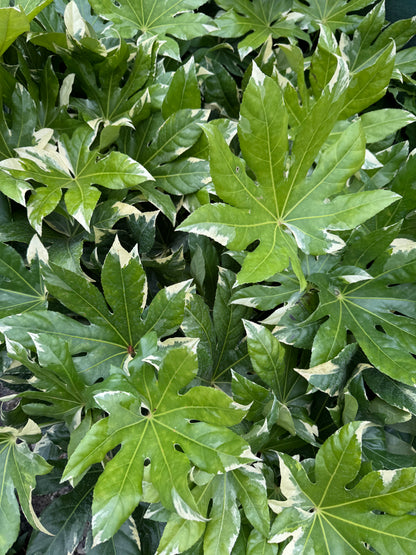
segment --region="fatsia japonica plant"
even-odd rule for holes
[[[416,46],[416,8],[401,19],[387,0],[117,0],[0,1],[0,403],[0,554],[247,555],[362,553],[413,553],[416,540]]]

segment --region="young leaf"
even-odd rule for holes
[[[117,138],[120,128],[125,126],[134,127],[133,121],[136,111],[140,112],[141,104],[146,93],[146,88],[153,82],[158,46],[152,38],[148,40],[140,42],[133,58],[130,50],[125,42],[121,41],[117,48],[108,50],[104,59],[98,63],[93,63],[85,56],[65,56],[65,61],[69,71],[73,72],[80,83],[87,98],[79,98],[71,94],[70,104],[78,110],[83,119],[96,129],[101,124],[105,125],[100,137],[100,147],[105,147]]]
[[[68,211],[85,229],[89,230],[89,225],[93,211],[100,196],[100,191],[93,184],[113,189],[121,189],[136,186],[152,178],[145,168],[124,154],[114,151],[98,160],[98,150],[89,150],[95,137],[95,133],[88,126],[80,126],[73,134],[71,138],[62,134],[57,151],[39,147],[25,147],[18,150],[20,158],[18,160],[12,159],[2,163],[7,168],[14,177],[34,181],[44,186],[37,188],[28,201],[28,219],[40,235],[42,219],[55,209],[61,198],[63,188],[68,189],[65,195],[65,201]]]
[[[102,273],[102,281],[105,295],[113,311],[110,311],[103,295],[85,277],[54,265],[44,270],[48,290],[52,294],[71,310],[90,321],[90,326],[57,312],[41,311],[20,315],[13,323],[10,317],[2,320],[1,330],[9,339],[17,341],[27,348],[33,348],[33,343],[30,334],[49,334],[68,343],[70,355],[79,355],[74,360],[77,370],[82,373],[86,382],[92,383],[98,378],[107,376],[111,365],[121,366],[126,359],[133,354],[140,340],[146,333],[155,332],[159,338],[173,334],[182,322],[186,292],[189,287],[189,282],[177,283],[158,292],[143,318],[143,309],[147,296],[147,281],[136,250],[129,253],[123,249],[116,239],[105,260]]]
[[[82,474],[90,465],[104,459],[108,451],[122,444],[121,450],[107,463],[94,491],[93,514],[93,530],[97,544],[111,537],[139,503],[142,494],[143,462],[150,461],[150,480],[159,493],[162,502],[169,510],[174,510],[183,517],[192,520],[204,520],[189,489],[187,478],[191,462],[206,472],[215,473],[240,466],[253,459],[245,442],[237,435],[225,427],[239,423],[246,412],[221,391],[205,387],[195,387],[181,395],[177,395],[197,374],[197,361],[195,352],[186,347],[180,347],[168,351],[163,358],[156,378],[154,367],[135,358],[129,365],[130,381],[120,375],[118,387],[95,395],[96,403],[110,415],[94,425],[72,455],[62,478],[71,480]]]
[[[363,128],[367,143],[377,142],[394,133],[398,130],[416,121],[416,116],[404,110],[392,109],[386,108],[388,109],[375,110],[365,113],[361,117]]]
[[[205,34],[213,29],[210,18],[202,13],[194,13],[193,11],[203,4],[206,0],[167,0],[161,3],[157,0],[137,0],[133,3],[126,0],[122,0],[116,5],[110,0],[90,0],[91,5],[96,13],[113,22],[116,26],[117,32],[121,37],[130,38],[139,31],[146,36],[156,35],[165,43],[161,50],[167,55],[180,60],[178,45],[169,35],[182,40],[188,40]]]
[[[303,465],[284,454],[279,454],[282,477],[281,490],[288,500],[283,502],[271,501],[270,505],[278,514],[272,527],[270,542],[279,543],[288,538],[292,538],[282,553],[305,552],[328,554],[335,552],[364,553],[368,551],[365,544],[380,553],[388,552],[393,544],[402,553],[411,552],[416,538],[416,516],[406,514],[414,509],[416,493],[415,468],[386,471],[374,471],[367,474],[355,485],[349,486],[357,477],[361,464],[361,436],[366,424],[355,422],[345,426],[327,440],[317,454],[314,472],[315,480],[311,481]]]
[[[301,271],[297,253],[298,246],[306,253],[315,255],[334,252],[342,247],[343,241],[329,230],[344,230],[353,228],[396,200],[398,196],[388,191],[367,191],[344,195],[346,182],[364,164],[365,142],[361,127],[358,123],[350,125],[337,141],[322,152],[314,172],[309,175],[309,171],[333,128],[343,104],[343,96],[348,84],[347,69],[340,59],[337,70],[322,94],[297,128],[289,157],[288,127],[288,115],[281,90],[275,81],[255,68],[243,99],[239,127],[239,137],[243,156],[257,177],[256,183],[246,174],[244,161],[231,154],[218,130],[210,126],[204,126],[210,142],[210,166],[216,192],[227,204],[205,205],[195,211],[178,228],[206,235],[235,250],[242,250],[255,241],[260,241],[259,245],[245,257],[238,279],[239,283],[261,281],[286,268],[290,262],[303,287],[306,283]]]
[[[36,484],[36,476],[47,474],[52,468],[44,459],[30,450],[26,441],[37,441],[42,430],[33,422],[29,420],[25,427],[19,430],[9,427],[0,427],[0,553],[6,553],[18,536],[20,520],[19,506],[15,494],[15,488],[19,499],[20,505],[27,520],[33,528],[38,529],[47,534],[50,534],[41,524],[32,506],[32,492]]]

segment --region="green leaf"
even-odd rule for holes
[[[309,478],[304,465],[283,454],[279,455],[282,475],[281,490],[288,500],[284,502],[270,501],[272,508],[279,513],[272,527],[271,543],[280,543],[285,539],[291,537],[288,548],[294,552],[310,552],[327,554],[335,552],[365,553],[369,551],[365,544],[380,553],[388,552],[392,544],[403,553],[411,552],[416,538],[416,516],[406,514],[414,509],[416,491],[415,480],[415,468],[386,471],[374,471],[364,475],[355,485],[349,486],[358,476],[361,464],[361,436],[366,424],[355,422],[345,426],[325,442],[316,456],[313,481]]]
[[[392,40],[390,43],[363,64],[353,60],[350,63],[351,81],[346,94],[344,107],[340,115],[341,118],[348,118],[353,115],[360,112],[368,107],[384,96],[391,78],[394,66],[394,62],[396,51],[394,42]]]
[[[330,28],[334,32],[338,29],[347,33],[352,31],[357,27],[363,16],[355,15],[348,15],[352,12],[354,12],[373,4],[375,0],[334,0],[329,3],[324,0],[306,0],[302,2],[295,0],[293,6],[294,11],[298,12],[304,15],[305,20],[310,30],[317,30],[321,24]]]
[[[3,104],[0,113],[0,155],[2,159],[10,158],[16,155],[14,151],[18,147],[32,146],[34,140],[34,136],[37,120],[36,106],[34,101],[28,91],[19,83],[17,83],[12,95],[7,101],[8,111]]]
[[[113,22],[118,34],[125,39],[133,36],[139,31],[146,36],[157,35],[159,39],[166,43],[161,50],[167,55],[180,60],[178,44],[167,35],[183,40],[188,40],[205,34],[213,29],[210,18],[202,13],[194,13],[193,11],[203,4],[206,0],[166,0],[162,3],[155,0],[137,0],[133,3],[126,0],[122,0],[116,5],[110,0],[90,0],[91,5],[96,13]]]
[[[389,135],[394,133],[403,127],[416,121],[416,116],[404,110],[392,109],[375,110],[365,113],[361,117],[363,128],[367,143],[370,143],[380,141]]]
[[[105,293],[113,311],[110,311],[103,294],[83,276],[54,265],[44,270],[48,291],[57,298],[72,311],[90,321],[87,325],[58,312],[46,311],[36,311],[18,316],[12,323],[11,317],[2,320],[1,331],[10,339],[18,342],[27,348],[33,348],[33,342],[30,334],[48,334],[68,344],[71,355],[80,355],[73,360],[76,368],[88,383],[93,383],[97,378],[108,376],[111,365],[120,366],[135,352],[140,340],[146,333],[155,332],[158,337],[165,337],[175,332],[181,323],[184,311],[185,295],[189,287],[189,282],[176,283],[172,286],[163,289],[157,293],[144,316],[142,308],[147,297],[147,283],[136,249],[129,253],[123,249],[117,238],[104,263],[102,274],[102,281]]]
[[[245,36],[239,43],[238,48],[242,58],[252,51],[258,48],[271,36],[275,39],[286,37],[309,40],[306,34],[297,26],[294,18],[289,16],[288,10],[291,8],[292,0],[238,0],[231,2],[227,0],[217,0],[217,4],[227,11],[219,14],[215,21],[219,29],[213,33],[218,36],[238,38]]]
[[[194,337],[199,339],[198,348],[198,354],[199,374],[202,379],[218,383],[227,381],[231,367],[235,368],[247,358],[247,354],[242,343],[244,336],[244,330],[242,319],[250,316],[251,310],[244,307],[232,306],[229,302],[235,282],[235,276],[231,271],[219,268],[218,282],[212,316],[208,307],[199,295],[189,296],[186,303],[182,328],[187,337]]]
[[[195,352],[187,347],[180,347],[168,351],[163,358],[156,377],[154,367],[135,358],[129,365],[130,380],[120,375],[118,388],[96,394],[95,401],[110,415],[94,425],[72,455],[62,478],[72,480],[80,475],[92,464],[104,459],[108,451],[122,444],[121,450],[107,463],[94,491],[93,514],[93,530],[96,544],[104,541],[113,535],[139,502],[142,494],[143,464],[146,460],[150,461],[150,477],[153,485],[159,493],[162,502],[166,507],[191,520],[203,520],[188,486],[187,477],[192,463],[206,472],[218,473],[252,460],[252,456],[241,438],[226,428],[238,423],[246,413],[243,409],[235,405],[231,399],[221,391],[203,387],[190,388],[185,394],[178,396],[178,392],[192,380],[197,371],[197,361]]]
[[[0,55],[2,55],[15,40],[19,36],[23,33],[29,31],[30,27],[30,23],[29,19],[21,9],[16,7],[2,7],[0,10]]]
[[[415,263],[416,251],[414,243],[397,240],[390,255],[380,256],[368,271],[367,275],[361,275],[363,270],[341,267],[331,274],[313,274],[308,278],[319,287],[320,306],[308,321],[317,321],[324,317],[329,318],[320,327],[315,337],[312,350],[311,365],[321,364],[335,357],[347,343],[347,329],[352,332],[356,340],[372,364],[382,372],[394,379],[413,386],[416,381],[416,362],[412,354],[416,339],[415,287],[411,284],[415,281]]]
[[[21,313],[46,307],[46,298],[43,284],[36,269],[36,265],[34,262],[32,272],[26,267],[20,255],[11,247],[0,242],[0,317]]]
[[[162,114],[165,119],[181,109],[199,109],[201,106],[201,98],[195,68],[194,58],[190,58],[186,64],[180,66],[178,70],[174,73],[173,77],[162,105]]]
[[[83,538],[86,526],[91,517],[91,513],[92,491],[99,471],[92,471],[83,479],[82,484],[79,485],[70,492],[57,498],[43,511],[41,516],[42,524],[50,530],[53,535],[52,537],[40,532],[32,534],[27,550],[27,555],[34,555],[41,553],[44,555],[52,555],[55,553],[73,553]]]
[[[194,192],[210,182],[208,163],[204,160],[192,157],[186,156],[186,152],[197,142],[201,134],[200,124],[207,121],[209,114],[207,110],[185,108],[173,113],[165,120],[160,112],[155,112],[147,119],[137,124],[135,133],[124,128],[119,143],[121,150],[144,166],[155,180],[146,190],[142,190],[147,199],[160,209],[173,223],[176,215],[176,209],[170,197],[157,190],[154,185],[173,195],[182,195]]]
[[[267,539],[262,536],[257,530],[252,530],[249,536],[247,543],[247,548],[246,555],[277,555],[278,551],[278,546],[270,544]]]
[[[89,230],[89,225],[93,211],[100,196],[100,191],[93,184],[113,189],[119,189],[134,187],[152,178],[145,168],[124,154],[114,151],[98,160],[98,150],[89,150],[96,134],[86,126],[80,126],[71,137],[62,134],[57,151],[39,147],[27,147],[19,149],[19,160],[11,160],[10,165],[14,168],[9,170],[14,177],[33,180],[43,185],[35,190],[28,202],[28,219],[40,235],[42,219],[54,210],[61,198],[63,188],[68,189],[65,195],[65,201],[68,211],[85,229]]]
[[[218,130],[210,126],[204,128],[210,142],[210,163],[212,177],[218,196],[228,204],[205,205],[195,211],[180,225],[178,229],[206,235],[235,250],[242,250],[255,241],[260,241],[259,245],[245,257],[238,278],[239,283],[261,281],[286,268],[290,262],[303,288],[306,284],[301,271],[297,252],[298,246],[306,253],[315,255],[334,252],[342,247],[343,241],[329,231],[352,229],[396,200],[397,196],[388,191],[367,191],[345,195],[346,181],[364,164],[365,142],[361,127],[358,123],[350,125],[336,142],[322,152],[313,173],[309,174],[311,167],[328,137],[339,115],[348,81],[346,66],[339,60],[338,70],[319,98],[296,129],[289,158],[288,128],[288,115],[281,90],[275,81],[255,68],[243,99],[239,127],[239,138],[243,156],[258,180],[254,182],[246,172],[244,161],[231,153]]]
[[[199,538],[203,537],[204,549],[206,553],[217,553],[226,555],[231,552],[240,530],[241,522],[239,507],[240,502],[246,516],[261,537],[268,536],[269,528],[269,517],[267,503],[266,485],[263,475],[258,468],[250,466],[244,466],[227,473],[207,479],[192,489],[193,496],[203,514],[209,516],[208,522],[189,521],[174,513],[169,519],[161,539],[157,553],[161,555],[171,553],[179,549],[181,553],[194,545]]]
[[[21,393],[23,401],[22,407],[25,413],[33,417],[44,416],[55,421],[64,421],[71,431],[81,423],[81,413],[86,406],[90,404],[92,398],[83,379],[76,370],[67,345],[55,337],[43,334],[31,334],[32,340],[36,348],[39,365],[30,359],[25,349],[15,342],[6,339],[8,356],[20,362],[31,371],[35,379],[31,379],[31,388]]]
[[[142,108],[143,101],[146,96],[147,87],[153,83],[158,45],[153,38],[141,41],[133,55],[124,41],[120,42],[116,48],[108,50],[104,59],[98,63],[94,63],[84,56],[69,55],[64,57],[68,69],[75,74],[76,78],[82,85],[84,93],[88,98],[79,98],[72,94],[70,104],[78,110],[83,119],[96,129],[101,124],[105,125],[100,137],[100,145],[102,149],[106,147],[103,135],[113,133],[117,139],[119,131],[122,127],[134,127],[133,121]],[[108,145],[113,141],[108,139]]]
[[[25,427],[19,430],[8,427],[0,427],[0,477],[1,481],[0,496],[0,549],[2,553],[6,553],[18,536],[20,520],[19,506],[15,494],[16,489],[20,505],[27,520],[33,528],[38,529],[47,534],[50,534],[41,524],[32,506],[32,493],[36,484],[36,476],[48,473],[52,467],[41,457],[30,450],[26,441],[37,441],[41,431],[34,422],[29,420]]]

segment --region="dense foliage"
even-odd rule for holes
[[[2,408],[0,426],[0,555],[19,553],[246,555],[361,553],[414,553],[416,538],[416,155],[416,47],[408,44],[416,34],[416,18],[387,21],[384,0],[42,0],[0,1],[0,311]]]

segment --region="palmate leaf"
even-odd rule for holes
[[[350,32],[354,30],[362,20],[362,15],[350,14],[374,3],[376,0],[333,0],[329,2],[326,0],[306,0],[303,2],[295,0],[293,6],[293,10],[304,15],[304,18],[310,30],[317,30],[321,24],[330,28],[334,33],[337,29],[346,32]]]
[[[238,38],[247,35],[239,44],[238,48],[242,58],[255,49],[259,47],[271,36],[275,39],[283,37],[298,38],[309,41],[309,37],[297,26],[292,12],[292,18],[287,17],[292,4],[292,0],[216,0],[217,5],[226,10],[214,20],[220,30],[212,32],[217,36]]]
[[[45,148],[39,147],[24,147],[18,149],[19,159],[8,159],[1,164],[16,178],[34,181],[42,185],[33,192],[27,204],[29,222],[40,234],[42,230],[42,219],[55,209],[61,198],[63,189],[68,189],[64,198],[68,211],[85,229],[89,230],[89,224],[93,211],[100,196],[100,192],[93,184],[113,189],[120,189],[134,187],[152,178],[145,168],[124,154],[114,151],[98,160],[99,151],[90,149],[96,133],[87,126],[80,126],[71,137],[62,134],[56,151],[50,144]]]
[[[45,280],[49,292],[57,298],[72,311],[89,321],[91,325],[86,325],[59,312],[45,311],[35,311],[14,317],[4,318],[0,326],[1,331],[10,339],[15,341],[27,348],[33,348],[32,334],[48,334],[68,344],[71,355],[83,355],[73,358],[78,371],[82,373],[87,383],[92,383],[98,378],[107,376],[111,365],[121,366],[126,359],[133,354],[141,338],[147,333],[154,332],[157,337],[164,337],[173,334],[181,323],[183,317],[186,292],[190,286],[189,282],[177,283],[158,292],[143,316],[147,295],[147,280],[136,249],[129,253],[123,249],[116,239],[104,262],[101,279],[105,296],[94,286],[82,276],[55,265],[44,269]]]
[[[217,476],[194,477],[199,484],[192,489],[192,494],[201,512],[210,519],[205,522],[185,519],[174,513],[168,521],[160,542],[157,555],[166,555],[170,553],[181,553],[190,548],[203,536],[204,549],[205,553],[227,554],[231,553],[241,527],[240,503],[248,520],[258,532],[260,537],[267,537],[269,530],[269,517],[267,505],[267,495],[265,479],[260,469],[250,466],[245,466]]]
[[[40,309],[46,307],[46,299],[44,287],[39,273],[39,269],[35,261],[31,270],[27,269],[20,255],[11,247],[0,242],[0,317],[4,317],[13,314],[23,313],[32,310]]]
[[[64,421],[70,430],[76,428],[80,423],[83,410],[92,402],[92,393],[88,393],[88,388],[82,377],[78,373],[75,367],[67,345],[55,337],[48,335],[41,335],[32,334],[31,336],[36,348],[39,364],[30,359],[26,350],[17,343],[6,339],[8,356],[21,363],[32,372],[34,379],[30,380],[30,388],[19,394],[23,400],[21,405],[24,412],[33,417],[45,416],[54,421]]]
[[[338,58],[336,71],[322,93],[293,132],[293,142],[289,156],[288,113],[279,85],[255,67],[243,99],[239,127],[239,137],[242,153],[251,170],[256,174],[256,182],[245,172],[245,162],[231,153],[220,133],[209,125],[204,128],[210,143],[210,163],[212,177],[218,196],[228,204],[214,204],[202,206],[193,213],[180,225],[179,229],[206,235],[234,250],[241,250],[258,240],[260,244],[245,257],[238,279],[239,283],[261,281],[286,268],[290,262],[302,285],[306,284],[301,271],[297,251],[298,247],[306,253],[316,255],[336,251],[343,246],[343,241],[330,231],[352,229],[400,197],[388,191],[366,191],[347,195],[346,181],[363,165],[365,152],[365,139],[359,122],[350,125],[335,142],[320,152],[342,110],[345,91],[348,86],[348,69],[342,60]],[[319,154],[319,158],[313,173],[308,173]]]
[[[9,427],[0,427],[0,553],[6,553],[18,536],[20,521],[19,505],[15,495],[16,489],[20,505],[26,518],[33,528],[38,529],[49,535],[49,533],[41,524],[32,506],[32,493],[36,484],[36,476],[47,474],[52,468],[44,459],[30,450],[27,442],[37,442],[41,434],[40,428],[32,421],[28,421],[25,427],[19,430]]]
[[[111,537],[131,513],[141,499],[144,463],[150,463],[150,480],[158,492],[163,505],[186,519],[204,520],[188,487],[188,474],[192,464],[209,473],[224,472],[252,461],[253,457],[243,439],[226,428],[240,422],[246,412],[243,407],[237,405],[222,391],[206,387],[193,387],[184,394],[177,394],[197,375],[196,341],[193,348],[186,346],[170,349],[163,355],[156,374],[154,367],[137,357],[128,365],[129,377],[118,375],[108,381],[109,389],[95,395],[95,402],[110,415],[96,423],[86,435],[72,455],[64,472],[63,479],[73,480],[82,474],[90,465],[103,460],[109,451],[121,445],[120,449],[107,464],[94,490],[93,513],[93,533],[97,544]]]
[[[152,203],[159,207],[173,223],[176,215],[176,209],[170,197],[161,193],[155,186],[172,195],[182,195],[194,192],[210,182],[209,170],[207,161],[190,156],[186,156],[186,152],[197,142],[201,135],[200,125],[208,120],[209,110],[198,109],[200,102],[200,96],[199,91],[190,91],[189,82],[195,85],[189,75],[194,67],[193,63],[189,68],[188,75],[178,75],[185,81],[178,83],[179,79],[175,79],[177,74],[184,74],[187,69],[177,71],[168,90],[161,112],[154,112],[145,120],[138,123],[135,131],[128,129],[123,130],[118,144],[121,151],[140,163],[152,176],[154,182],[146,184],[147,188],[144,192]],[[160,196],[153,198],[152,194]]]
[[[122,0],[116,4],[110,0],[90,0],[91,5],[96,13],[113,22],[118,34],[125,39],[133,36],[139,31],[146,36],[156,35],[165,43],[161,50],[167,55],[180,60],[179,48],[176,42],[167,35],[184,40],[188,40],[206,34],[214,28],[209,17],[201,13],[192,12],[205,3],[205,0]]]
[[[413,386],[416,382],[416,361],[412,354],[416,352],[416,289],[414,285],[416,277],[416,244],[405,240],[395,240],[392,251],[378,257],[372,266],[365,272],[359,268],[341,266],[328,274],[321,273],[311,274],[308,279],[319,286],[320,305],[308,321],[313,322],[325,318],[314,339],[312,350],[311,366],[325,362],[336,356],[347,343],[347,330],[351,331],[371,363],[382,372],[397,380]]]
[[[416,516],[405,514],[415,509],[416,497],[415,468],[384,471],[374,471],[367,474],[355,485],[349,486],[357,477],[361,466],[361,438],[365,423],[355,422],[345,426],[327,440],[317,454],[312,479],[303,464],[284,454],[279,454],[282,479],[281,490],[287,501],[282,502],[270,501],[271,508],[278,513],[271,531],[271,543],[279,543],[291,537],[282,553],[317,553],[321,554],[344,553],[368,554],[374,550],[379,553],[388,553],[392,551],[408,554],[413,553],[416,541]]]
[[[124,126],[133,127],[133,117],[136,111],[140,111],[147,86],[153,81],[158,43],[152,38],[145,41],[140,42],[133,55],[127,44],[123,41],[115,48],[107,50],[104,59],[98,63],[91,62],[82,50],[79,54],[63,55],[68,70],[75,74],[77,80],[82,86],[83,93],[88,98],[79,98],[71,94],[70,105],[76,109],[83,120],[96,129],[102,124],[104,125],[100,138],[100,147],[105,147],[118,137],[119,129]]]

